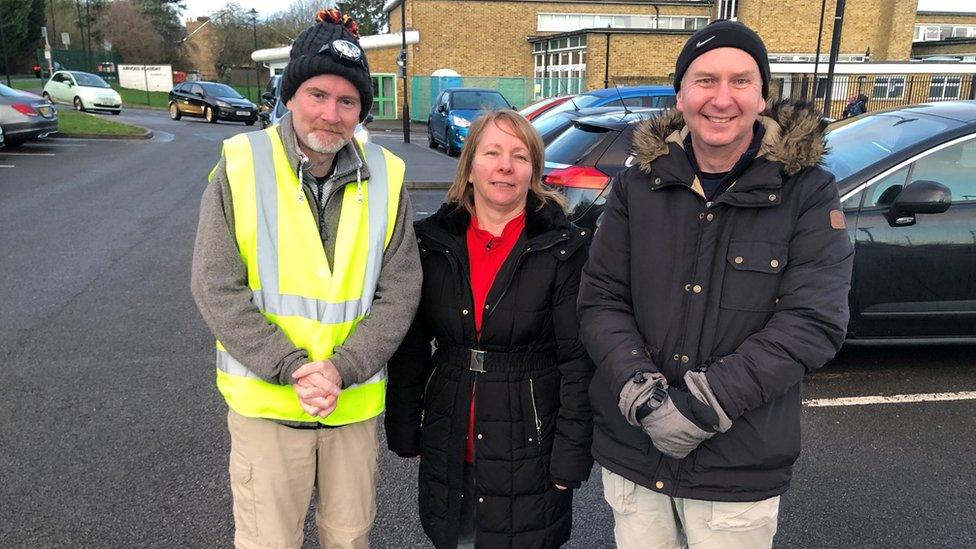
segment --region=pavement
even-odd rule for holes
[[[0,363],[0,547],[232,547],[233,524],[227,466],[229,448],[225,406],[214,386],[214,343],[189,293],[190,264],[200,198],[223,139],[251,128],[238,124],[209,124],[201,120],[170,121],[165,113],[130,110],[119,118],[153,129],[154,138],[140,141],[45,139],[0,152]],[[783,496],[775,548],[976,547],[976,447],[973,434],[976,384],[976,346],[948,347],[851,348],[807,379],[802,416],[803,452],[795,467],[791,490]],[[370,539],[371,548],[429,548],[417,516],[417,459],[401,459],[388,451],[381,432],[376,521]],[[568,549],[613,548],[612,515],[603,497],[598,466],[574,496],[574,528]],[[443,201],[443,189],[417,189],[409,191],[417,218],[426,217]],[[409,170],[444,155],[421,140],[401,149]],[[840,398],[921,394],[933,398],[850,405]],[[317,548],[313,510],[305,522],[306,547]],[[401,137],[391,131],[378,137],[392,147]],[[433,174],[442,180],[454,170]]]

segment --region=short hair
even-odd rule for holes
[[[532,172],[528,193],[539,201],[539,210],[548,202],[554,203],[565,211],[567,206],[567,200],[561,193],[548,187],[542,183],[542,172],[544,164],[544,145],[538,132],[532,124],[516,111],[507,109],[488,110],[476,119],[471,125],[460,156],[454,180],[446,195],[446,201],[466,209],[471,215],[475,214],[473,185],[470,178],[475,151],[488,125],[493,124],[522,141],[528,149],[532,167]],[[507,124],[511,131],[506,130],[501,124]]]

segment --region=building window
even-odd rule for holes
[[[586,36],[572,36],[539,42],[533,45],[533,54],[534,76],[539,79],[548,79],[537,83],[537,97],[546,97],[557,95],[582,92],[585,88],[586,68]]]
[[[695,30],[705,27],[709,22],[709,18],[705,16],[698,16],[684,15],[656,17],[652,15],[606,14],[541,13],[537,15],[537,32],[569,32],[582,29],[597,28],[628,29],[660,29]]]
[[[930,85],[929,98],[938,100],[949,99],[958,99],[961,86],[961,77],[947,76],[933,76]]]
[[[773,53],[768,54],[769,62],[806,62],[813,63],[816,57],[815,53]],[[865,62],[867,57],[863,54],[838,54],[838,62]],[[822,53],[820,57],[820,63],[829,63],[829,54]]]
[[[737,16],[738,0],[719,0],[718,11],[718,18],[723,19],[736,20]]]
[[[969,38],[976,37],[976,25],[927,24],[916,24],[913,41],[917,42],[928,41],[937,41],[950,38]]]
[[[872,96],[873,99],[900,99],[903,97],[905,84],[905,76],[877,76],[874,81]]]

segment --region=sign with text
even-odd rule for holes
[[[169,92],[173,86],[172,70],[171,65],[129,65],[119,64],[118,69],[119,85],[124,88],[148,91],[158,91]]]

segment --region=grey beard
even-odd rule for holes
[[[305,137],[305,145],[310,149],[321,154],[335,154],[344,147],[350,141],[346,139],[341,139],[331,145],[327,145],[320,139],[318,135],[313,132],[308,132]]]

